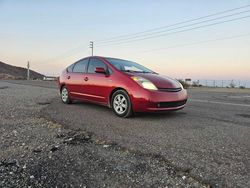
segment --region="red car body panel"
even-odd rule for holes
[[[139,76],[144,78],[150,81],[159,89],[173,89],[180,88],[180,84],[176,81],[172,79],[167,77],[163,77],[157,74],[131,73],[123,72],[117,69],[103,57],[96,56],[87,58],[97,58],[107,65],[112,72],[111,76],[100,73],[70,73],[65,69],[59,78],[59,87],[66,86],[68,89],[70,98],[73,99],[93,102],[101,105],[110,106],[110,102],[112,93],[118,89],[124,89],[129,95],[132,105],[133,112],[167,111],[165,110],[176,110],[180,109],[184,107],[187,99],[187,94],[186,90],[182,88],[180,91],[171,91],[151,90],[145,89],[139,84],[130,77],[135,76]]]

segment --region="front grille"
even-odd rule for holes
[[[167,102],[162,102],[158,103],[158,107],[161,108],[169,108],[178,107],[183,105],[188,101],[186,100],[181,100],[183,101],[179,101]]]
[[[178,92],[182,90],[182,88],[158,88],[159,91],[168,92]]]

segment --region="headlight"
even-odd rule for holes
[[[153,83],[146,79],[141,77],[135,76],[131,77],[133,80],[140,84],[143,88],[151,90],[157,90],[157,88]]]

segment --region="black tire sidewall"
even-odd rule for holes
[[[130,98],[128,94],[125,90],[117,90],[112,96],[111,102],[112,108],[114,112],[117,116],[126,118],[131,116],[132,114],[132,106]],[[126,98],[128,107],[124,113],[120,114],[118,114],[115,110],[113,105],[115,96],[119,94],[121,94]]]

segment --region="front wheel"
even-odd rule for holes
[[[112,108],[116,115],[120,117],[124,117],[126,118],[131,116],[132,114],[132,107],[131,102],[129,96],[126,91],[122,90],[117,90],[112,96],[111,103],[112,101]]]
[[[64,86],[61,90],[61,99],[63,103],[70,104],[71,102],[70,97],[69,99],[69,94],[68,89]]]

